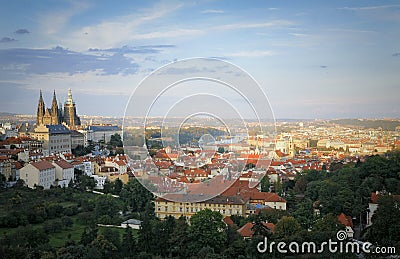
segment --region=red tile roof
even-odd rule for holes
[[[16,170],[18,170],[22,168],[23,167],[21,163],[17,161],[14,162],[14,163]]]
[[[338,217],[339,222],[340,222],[344,225],[346,226],[353,227],[353,224],[351,216],[348,216],[343,213],[341,213]]]
[[[73,165],[72,165],[66,161],[65,160],[61,160],[59,161],[53,162],[63,169],[67,169],[74,168]]]
[[[243,197],[247,199],[250,199],[250,203],[253,200],[262,200],[265,202],[285,202],[287,201],[275,193],[267,192],[261,192],[256,188],[250,188],[249,185],[249,181],[240,180],[236,180],[235,183],[222,193],[223,196],[233,196],[239,194]]]
[[[247,237],[250,238],[252,237],[254,233],[253,229],[254,223],[250,222],[248,222],[242,227],[238,230],[239,234],[243,237]],[[263,223],[263,226],[271,232],[272,232],[273,234],[275,225],[272,223]]]
[[[373,192],[371,194],[371,203],[373,203],[377,204],[378,202],[379,195],[377,193]]]
[[[228,216],[226,216],[223,220],[227,225],[232,226],[234,225],[234,223],[230,217]]]
[[[48,169],[55,168],[50,162],[43,160],[45,161],[33,162],[30,164],[32,165],[36,168],[41,171],[44,170]]]

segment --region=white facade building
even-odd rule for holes
[[[56,177],[56,169],[54,165],[47,161],[42,161],[38,162],[33,162],[24,166],[24,167],[20,169],[20,179],[22,179],[29,188],[33,188],[36,186],[41,186],[45,189],[49,189],[54,184]]]

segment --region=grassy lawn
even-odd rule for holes
[[[110,227],[99,227],[99,233],[102,233],[104,229],[109,228],[114,229],[112,230],[117,230],[120,234],[121,240],[123,235],[123,234],[125,231],[125,229],[124,228]],[[132,234],[134,238],[136,238],[138,234],[138,230],[134,229],[132,229]]]
[[[77,243],[81,240],[81,236],[86,226],[77,223],[75,219],[74,222],[73,226],[69,229],[64,230],[60,232],[51,234],[49,236],[49,242],[52,247],[58,248],[64,246],[65,243],[68,238],[69,234],[70,235],[70,239]]]

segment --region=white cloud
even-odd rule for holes
[[[288,34],[296,37],[307,37],[308,35],[307,34],[299,33],[290,33]]]
[[[70,8],[65,9],[57,11],[53,11],[45,15],[42,15],[39,21],[44,32],[51,35],[60,32],[66,25],[72,17],[84,11],[90,7],[89,3],[75,1],[77,2],[73,2]]]
[[[222,14],[225,12],[222,10],[212,9],[208,9],[201,12],[204,14]]]
[[[191,29],[176,29],[178,30],[164,31],[160,31],[148,33],[133,35],[132,34],[132,39],[145,39],[164,38],[172,38],[177,37],[188,36],[199,35],[204,33],[204,31]]]
[[[400,7],[400,5],[380,5],[378,6],[373,6],[355,7],[348,7],[338,8],[344,10],[362,11],[375,10],[382,9],[393,8]]]
[[[163,37],[176,37],[188,34],[190,35],[199,33],[193,30],[188,30],[184,29],[172,31],[158,32],[150,32],[155,29],[144,31],[147,28],[143,25],[153,22],[174,12],[183,6],[181,4],[173,6],[161,3],[159,3],[152,8],[138,11],[132,14],[115,18],[101,22],[100,23],[83,27],[73,32],[67,37],[64,36],[59,38],[68,46],[74,49],[85,50],[89,48],[109,48],[127,44],[132,41],[140,39],[149,39]]]
[[[216,29],[221,30],[229,30],[242,29],[261,28],[267,28],[283,26],[288,26],[293,25],[293,22],[285,20],[274,20],[274,21],[262,23],[239,23],[229,24],[218,26],[217,25]]]
[[[224,54],[225,56],[232,57],[260,57],[271,56],[276,55],[276,53],[272,51],[262,50],[258,50],[253,51],[244,51],[229,53]]]
[[[51,73],[44,75],[33,75],[28,79],[18,81],[18,83],[24,84],[27,89],[37,90],[39,85],[44,92],[51,92],[56,86],[58,92],[67,92],[68,87],[69,88],[73,89],[74,94],[80,95],[78,94],[103,95],[107,96],[114,95],[129,96],[133,90],[145,75],[141,74],[122,76],[118,74],[116,75],[108,75],[98,76],[103,71],[90,71],[88,72],[71,75],[67,73]]]

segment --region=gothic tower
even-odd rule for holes
[[[76,125],[81,125],[80,118],[77,116],[76,111],[75,103],[72,98],[72,94],[70,88],[68,91],[68,98],[64,105],[64,111],[62,110],[61,103],[57,101],[56,93],[54,89],[51,108],[46,108],[43,99],[42,95],[42,91],[40,89],[40,96],[37,111],[37,118],[36,122],[37,126],[42,125],[55,125],[64,123],[71,127],[78,126]]]
[[[40,89],[40,96],[37,111],[37,116],[36,125],[42,125],[43,123],[43,117],[45,113],[45,105],[42,96],[42,92]]]
[[[68,96],[67,100],[64,105],[64,121],[69,127],[73,127],[79,125],[81,125],[80,120],[81,119],[77,116],[75,102],[73,101],[71,89],[69,89],[68,92]]]
[[[53,97],[51,109],[51,124],[53,125],[60,124],[61,122],[60,120],[58,107],[57,102],[55,90],[54,89],[53,96]]]

